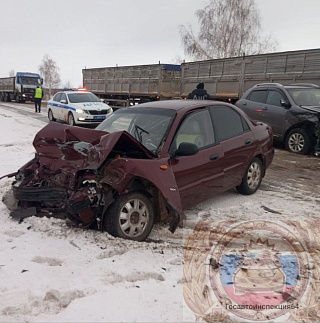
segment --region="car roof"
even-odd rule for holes
[[[181,110],[182,109],[193,109],[198,107],[202,107],[208,105],[229,105],[228,103],[220,101],[208,100],[163,100],[161,101],[154,101],[146,103],[139,104],[138,107],[162,108],[165,109]]]
[[[61,92],[60,93],[70,94],[73,93],[90,93],[92,92],[84,91],[79,91],[67,90],[63,90],[58,92],[57,93]]]
[[[306,88],[319,88],[319,86],[315,84],[307,83],[297,83],[282,85],[284,84],[277,83],[273,82],[275,83],[260,83],[253,86],[253,88],[269,88],[269,87],[290,89],[291,88],[297,88],[301,89]]]

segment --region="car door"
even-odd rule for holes
[[[224,190],[237,186],[241,183],[243,176],[251,160],[254,147],[254,136],[248,124],[241,114],[230,106],[224,106],[214,106],[210,107],[210,112],[213,122],[216,139],[221,147],[224,156],[223,161],[224,185]]]
[[[59,92],[53,96],[53,97],[51,101],[49,101],[49,105],[55,119],[59,119],[59,109],[61,94],[63,93]]]
[[[171,145],[170,152],[172,153],[180,144],[185,142],[195,144],[199,147],[199,151],[195,154],[190,156],[182,156],[171,158],[170,162],[176,181],[180,194],[183,210],[211,197],[223,188],[223,151],[221,145],[217,143],[215,139],[211,117],[208,108],[200,111],[196,111],[188,114],[182,122],[177,130]]]
[[[281,136],[284,132],[284,123],[286,115],[288,111],[288,105],[289,101],[285,94],[281,90],[273,89],[269,89],[266,100],[266,104],[262,107],[262,121],[268,124],[272,127],[274,135]]]
[[[68,118],[68,102],[67,95],[64,93],[62,93],[59,106],[59,119],[63,120],[67,122]]]
[[[262,117],[262,110],[266,102],[268,91],[267,89],[258,89],[250,92],[246,98],[242,98],[235,104],[243,111],[253,120],[261,121]]]

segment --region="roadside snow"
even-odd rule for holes
[[[196,321],[193,312],[185,305],[183,295],[183,238],[192,232],[193,228],[199,220],[223,221],[228,220],[241,221],[266,219],[275,221],[284,220],[319,219],[320,199],[317,189],[312,194],[305,195],[305,186],[297,187],[293,193],[290,186],[269,180],[267,174],[259,191],[253,196],[241,196],[232,190],[203,203],[186,212],[188,220],[184,229],[179,228],[175,234],[171,234],[165,226],[156,225],[151,235],[151,242],[138,243],[114,238],[105,233],[72,228],[63,220],[31,217],[26,219],[20,224],[9,217],[9,210],[0,202],[1,227],[0,233],[0,322],[134,322],[169,322]],[[0,176],[14,172],[34,156],[33,139],[36,132],[44,126],[44,122],[0,108],[0,147],[1,165]],[[12,180],[7,178],[0,181],[0,198],[10,187]]]

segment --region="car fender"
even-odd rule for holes
[[[163,196],[171,217],[171,223],[173,223],[170,229],[173,232],[180,221],[180,219],[185,219],[185,216],[182,210],[180,195],[172,169],[168,163],[168,159],[166,158],[156,160],[154,159],[129,159],[121,158],[112,160],[106,167],[104,171],[104,175],[100,182],[110,186],[120,194],[126,193],[128,187],[132,180],[138,177],[151,183],[158,189]]]

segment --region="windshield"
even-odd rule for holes
[[[35,77],[20,77],[20,80],[21,84],[28,85],[40,85],[40,81],[39,78]]]
[[[300,106],[319,106],[320,104],[320,89],[318,88],[296,88],[292,89],[287,89],[295,103]]]
[[[160,147],[167,133],[175,114],[175,110],[137,107],[136,107],[134,108],[118,109],[104,121],[96,127],[96,129],[112,133],[125,130],[129,133],[153,153],[156,153]]]
[[[92,102],[100,102],[101,104],[101,101],[97,96],[90,92],[76,92],[74,93],[69,93],[68,95],[70,103],[75,103]]]

